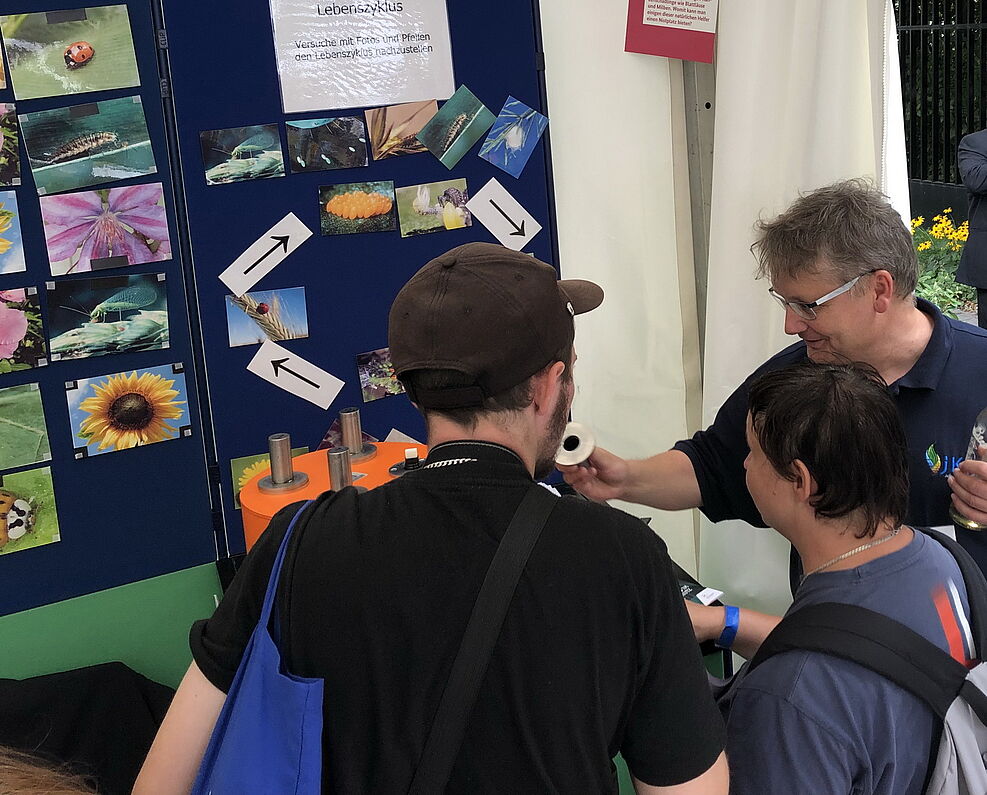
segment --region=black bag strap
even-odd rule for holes
[[[804,607],[783,618],[761,645],[749,665],[749,672],[775,654],[791,650],[805,650],[823,653],[854,662],[883,676],[927,703],[940,718],[944,718],[949,707],[965,685],[968,669],[937,646],[908,627],[884,615],[860,606],[840,603],[821,603]]]
[[[529,488],[513,517],[496,551],[476,599],[460,648],[454,661],[413,780],[409,789],[410,795],[433,795],[444,791],[463,740],[466,726],[507,612],[526,562],[558,498],[536,483]]]
[[[975,654],[978,659],[987,659],[987,578],[971,555],[956,541],[940,531],[926,527],[912,528],[920,531],[945,547],[954,557],[963,577],[969,608],[969,622],[975,646]]]

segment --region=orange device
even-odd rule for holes
[[[240,490],[245,542],[248,551],[267,526],[272,516],[285,506],[295,502],[312,499],[331,488],[329,458],[330,450],[324,449],[290,458],[290,440],[286,434],[276,434],[271,439],[272,462],[280,461],[274,447],[276,443],[287,448],[290,477],[278,478],[289,482],[277,484],[271,490],[272,471],[261,472]],[[378,442],[373,445],[365,445],[363,451],[351,459],[354,487],[370,489],[389,481],[405,472],[405,450],[416,449],[420,460],[424,460],[428,452],[425,445],[401,442]]]

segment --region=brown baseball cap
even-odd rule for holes
[[[389,317],[389,344],[392,363],[398,378],[418,369],[440,369],[458,371],[470,377],[470,385],[409,395],[422,408],[443,409],[479,407],[485,399],[518,385],[552,362],[574,339],[573,316],[595,309],[603,301],[603,290],[593,282],[582,280],[558,280],[555,268],[530,256],[496,244],[475,242],[459,246],[428,262],[404,285],[393,302]]]

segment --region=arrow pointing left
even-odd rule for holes
[[[313,234],[293,213],[290,213],[248,247],[219,277],[231,292],[237,296],[243,295]]]
[[[272,384],[312,403],[326,410],[345,384],[342,380],[269,340],[265,340],[247,367],[249,371]]]

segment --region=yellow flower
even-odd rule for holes
[[[951,213],[953,210],[953,208],[949,207],[947,208],[946,208],[942,211],[944,215],[947,214]]]
[[[110,446],[116,449],[124,449],[165,440],[177,434],[177,429],[169,425],[164,420],[182,418],[184,401],[173,401],[180,393],[172,388],[175,382],[156,374],[145,372],[138,377],[136,371],[128,375],[118,374],[93,387],[95,395],[81,402],[79,409],[91,415],[81,422],[79,435],[90,443],[99,442],[98,451]]]
[[[238,489],[242,489],[251,479],[262,473],[268,473],[271,467],[269,459],[266,455],[265,457],[244,468],[238,480]]]
[[[924,241],[917,246],[917,251],[926,251],[932,247],[932,241]]]

